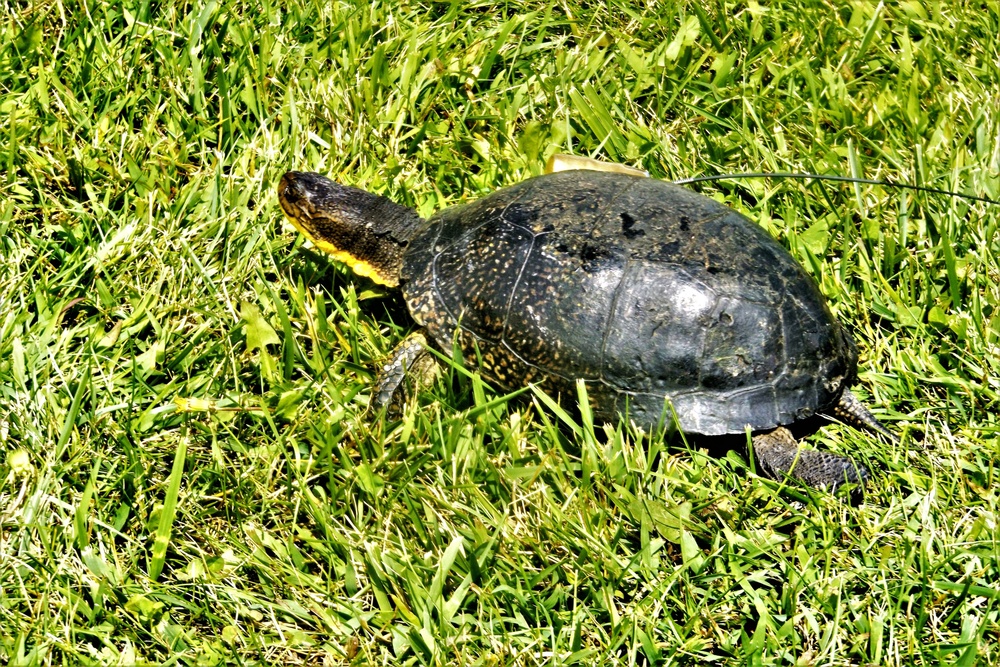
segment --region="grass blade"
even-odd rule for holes
[[[158,525],[156,530],[147,573],[150,579],[157,580],[162,572],[176,514],[177,503],[182,480],[184,475],[185,462],[187,451],[187,435],[182,435],[178,441],[170,474],[167,483],[167,488],[160,513]]]

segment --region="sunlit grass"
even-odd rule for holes
[[[997,463],[1000,315],[998,207],[883,187],[752,179],[698,187],[759,221],[801,260],[860,344],[860,394],[903,439],[900,447],[831,426],[810,444],[856,456],[875,472],[863,506],[755,477],[739,452],[712,458],[691,443],[646,436],[625,425],[578,424],[531,394],[508,400],[453,366],[394,423],[367,411],[376,366],[413,327],[400,298],[332,264],[283,224],[273,188],[286,169],[317,170],[430,213],[539,173],[551,153],[570,152],[631,164],[666,179],[751,170],[804,171],[884,178],[1000,198],[1000,21],[995,7],[801,3],[723,6],[614,3],[321,3],[286,6],[150,3],[1,5],[0,34],[0,656],[11,665],[86,664],[642,664],[989,665],[998,662]]]

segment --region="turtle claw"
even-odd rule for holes
[[[845,389],[832,411],[835,418],[855,428],[881,434],[895,444],[899,443],[898,437],[886,428],[850,390]]]

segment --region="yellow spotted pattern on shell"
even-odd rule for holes
[[[585,380],[596,419],[611,419],[628,405],[631,415],[644,423],[656,422],[671,403],[685,431],[708,434],[733,433],[791,423],[830,405],[853,378],[857,355],[849,338],[833,319],[813,282],[783,248],[747,219],[706,197],[660,181],[623,174],[570,171],[527,180],[468,205],[444,210],[412,244],[403,260],[402,287],[412,314],[441,349],[449,350],[455,337],[469,362],[482,358],[482,374],[507,390],[535,382],[559,394],[575,396],[575,380]]]

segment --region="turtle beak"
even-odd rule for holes
[[[277,190],[281,206],[285,212],[291,217],[307,208],[303,206],[303,202],[308,202],[310,193],[308,187],[304,187],[303,178],[302,180],[303,172],[289,171],[283,175]]]
[[[343,188],[321,174],[310,172],[289,171],[285,173],[278,185],[278,195],[283,208],[288,214],[293,212],[297,215],[305,215],[317,210],[321,211],[327,208],[327,202],[335,198]]]

